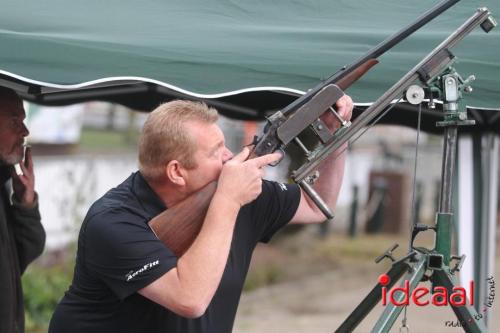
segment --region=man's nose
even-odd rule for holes
[[[24,121],[21,126],[21,132],[23,137],[24,137],[28,136],[30,132],[29,131],[25,124],[24,125]]]
[[[233,158],[234,155],[226,146],[223,154],[223,161],[224,163]]]

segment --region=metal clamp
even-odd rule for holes
[[[460,271],[462,267],[466,257],[465,253],[464,255],[460,256],[452,256],[450,259],[450,267],[451,265],[451,261],[455,261],[455,265],[454,266],[450,271],[451,274],[453,274]]]
[[[393,245],[388,249],[381,255],[375,259],[375,263],[377,263],[381,262],[384,258],[388,258],[393,262],[397,261],[396,260],[393,256],[393,252],[398,246],[399,248],[399,244],[396,243]]]

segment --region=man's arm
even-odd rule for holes
[[[344,174],[345,158],[344,148],[340,148],[338,153],[334,153],[322,163],[318,170],[321,175],[314,186],[314,188],[332,210],[335,206],[340,192]],[[304,223],[319,223],[325,221],[325,216],[308,196],[301,189],[301,199],[296,213],[290,222],[291,224]],[[350,120],[352,115],[353,105],[352,99],[347,95],[344,96],[338,100],[336,104],[339,115],[345,120]],[[327,113],[321,118],[329,127],[332,130],[339,126],[338,120],[333,118],[332,113]]]
[[[17,250],[21,274],[25,270],[27,266],[43,252],[46,236],[44,229],[42,225],[36,197],[34,202],[31,207],[26,207],[17,202],[13,196],[12,218],[14,219],[12,226],[14,232],[14,236],[16,240]]]
[[[279,159],[281,154],[272,154],[245,161],[250,151],[246,147],[243,151],[225,164],[218,182],[218,186],[210,205],[202,227],[196,239],[187,251],[179,259],[176,267],[167,272],[163,276],[139,291],[140,294],[184,317],[195,318],[202,315],[210,303],[220,282],[228,257],[235,223],[240,207],[253,200],[261,193],[262,185],[263,167]]]

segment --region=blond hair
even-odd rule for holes
[[[139,168],[142,174],[147,180],[156,181],[163,179],[164,175],[164,168],[170,161],[175,160],[179,161],[183,167],[190,169],[197,167],[193,157],[196,150],[196,145],[192,137],[186,130],[184,124],[190,121],[197,121],[210,124],[216,122],[218,118],[218,114],[216,110],[203,103],[183,100],[176,100],[162,104],[150,113],[142,129],[139,141]]]

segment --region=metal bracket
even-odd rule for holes
[[[446,48],[441,50],[420,67],[417,72],[419,74],[421,81],[427,83],[433,80],[436,76],[440,75],[443,71],[443,67],[448,66],[455,60],[455,56],[449,51],[450,50]]]
[[[428,268],[434,270],[442,270],[443,268],[444,258],[443,254],[437,253],[429,253],[428,256]]]
[[[323,144],[330,140],[333,136],[326,125],[322,120],[318,118],[311,125],[311,127],[313,131],[317,136]]]
[[[466,257],[465,253],[464,255],[460,256],[452,256],[450,259],[450,267],[452,261],[455,261],[455,265],[454,266],[450,271],[451,274],[453,274],[460,271],[462,267]]]
[[[306,124],[311,124],[324,113],[332,105],[340,98],[344,95],[343,91],[337,86],[333,84],[329,84],[321,90],[299,109],[283,122],[277,129],[277,135],[283,145],[286,145],[301,133],[308,125]]]
[[[385,258],[389,258],[393,263],[397,261],[396,260],[393,256],[393,252],[398,246],[399,248],[399,244],[395,243],[382,254],[375,259],[375,263],[379,263],[380,262]]]
[[[418,223],[414,225],[413,224],[413,228],[411,238],[411,243],[410,243],[412,250],[414,247],[414,241],[419,232],[430,230],[428,229],[436,230],[436,228],[435,226],[431,226],[424,224]]]

